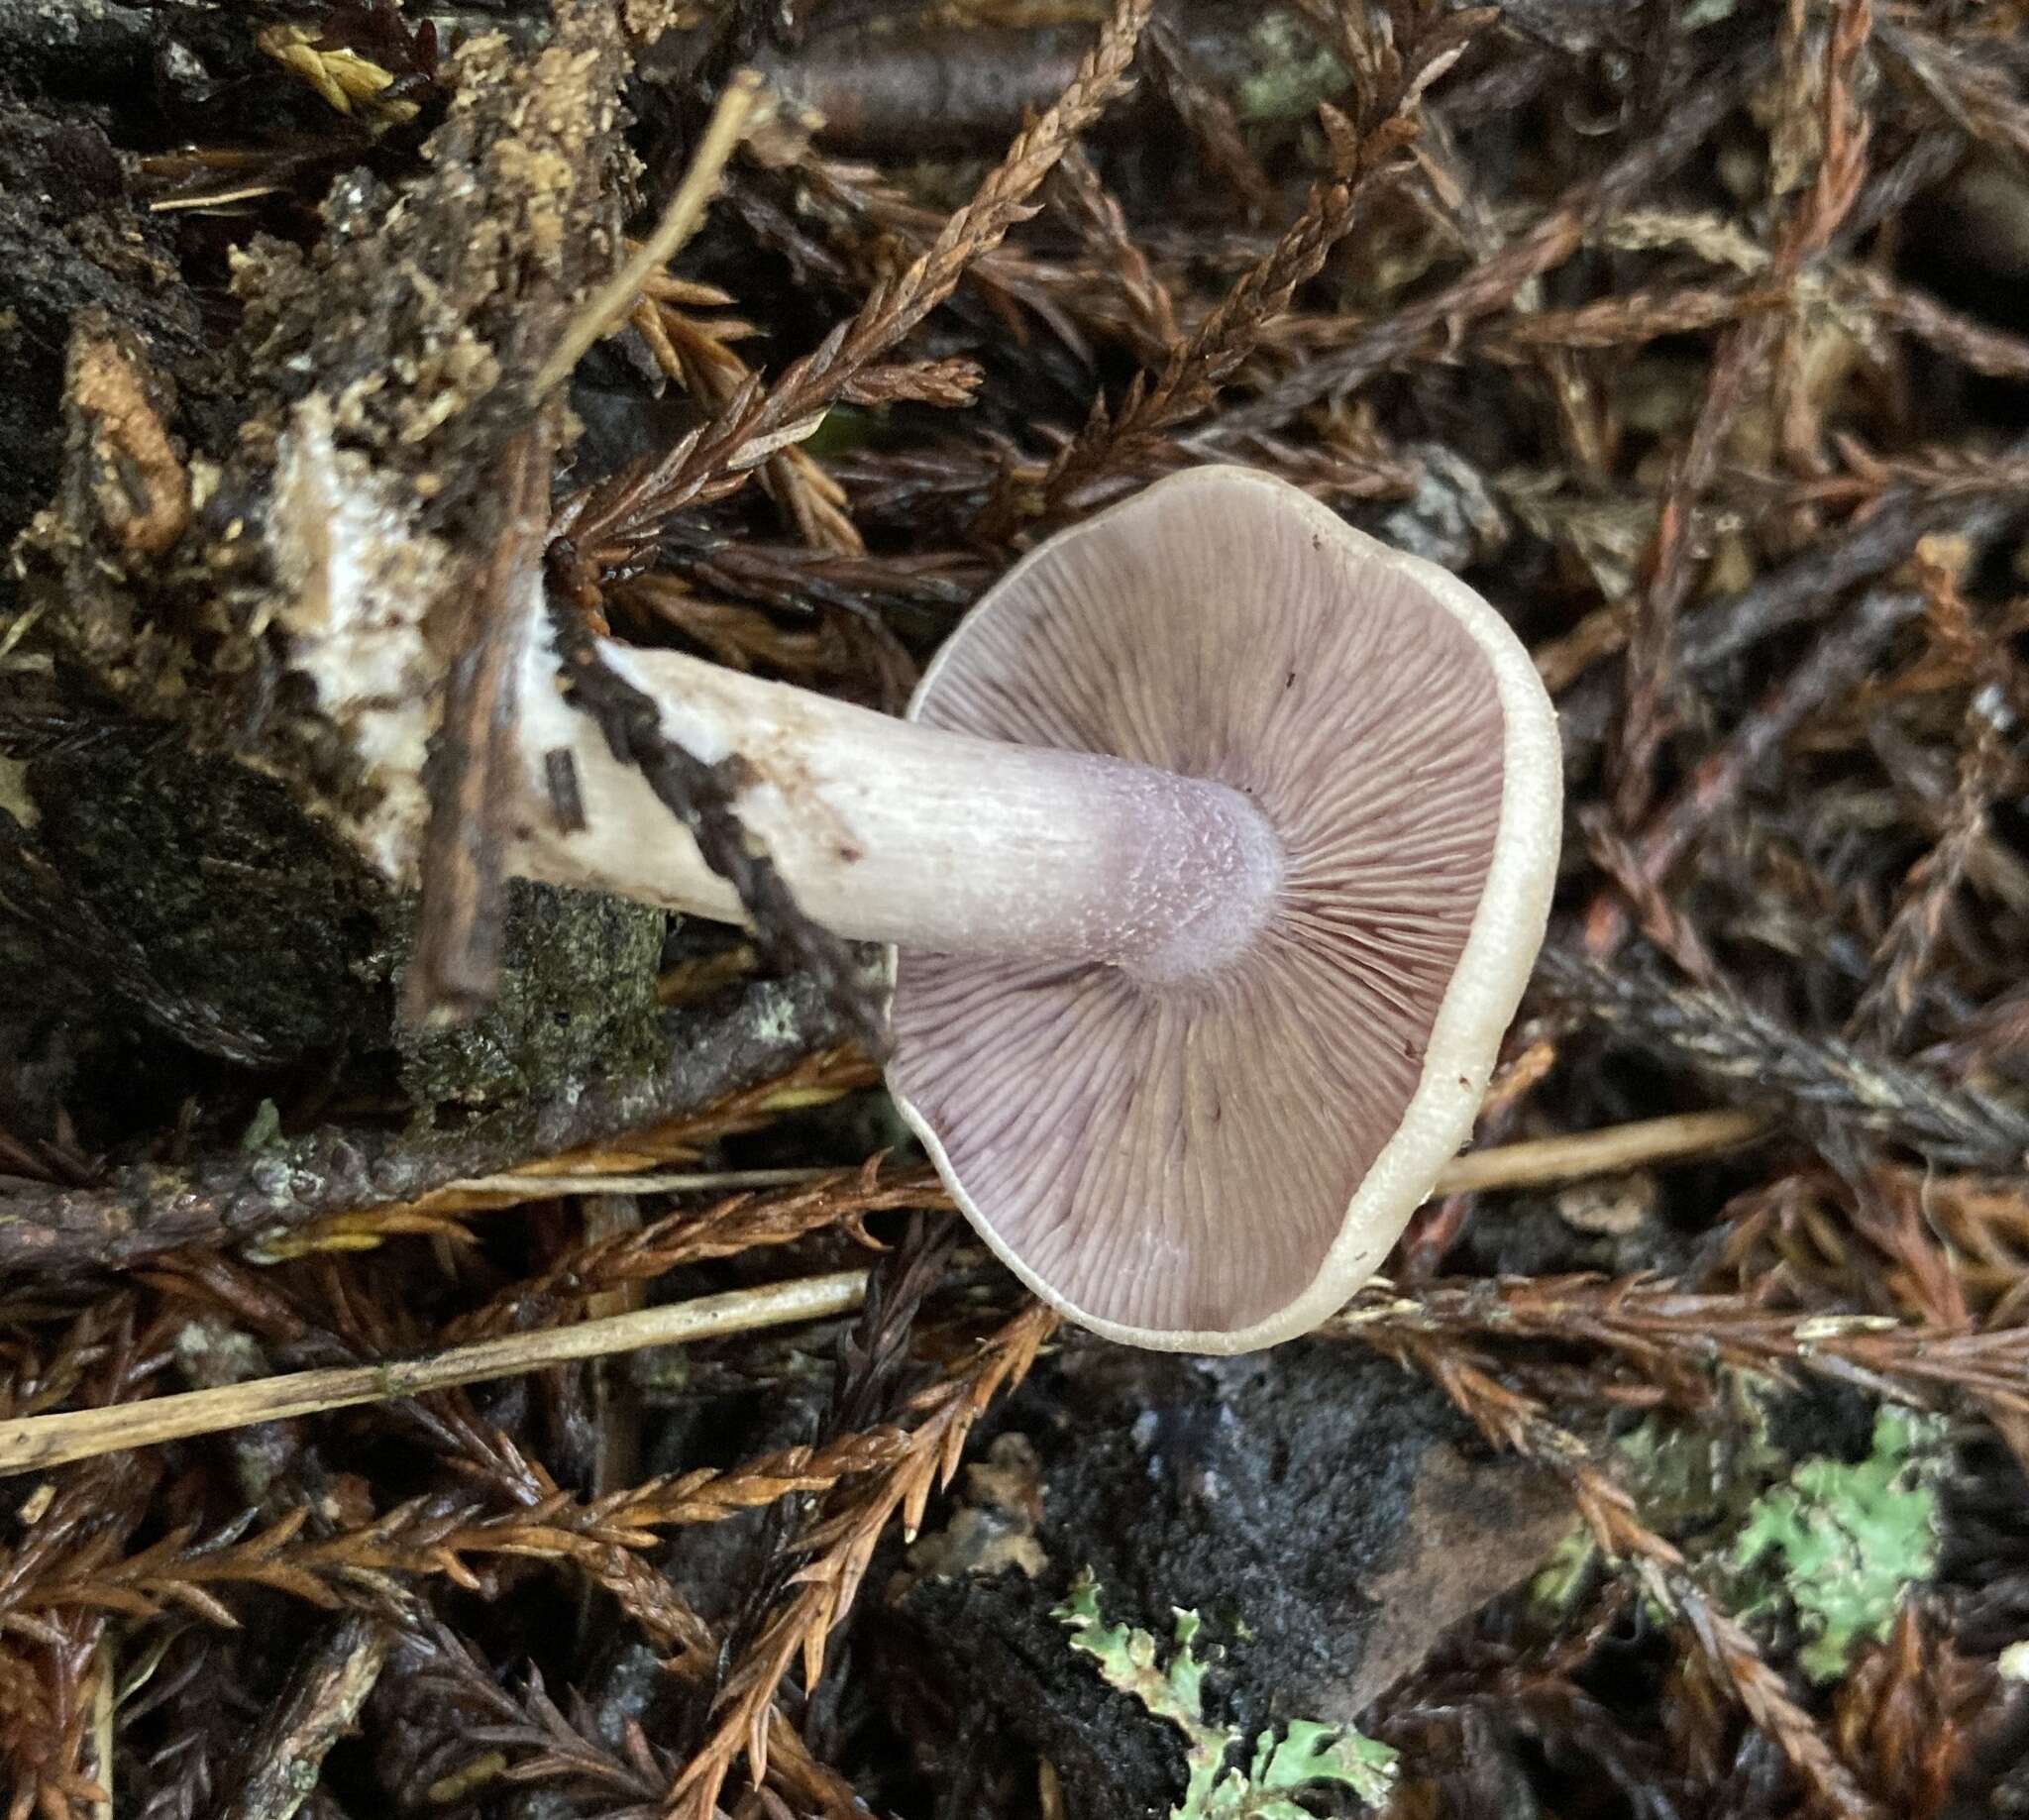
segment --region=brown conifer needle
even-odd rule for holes
[[[253,1424],[396,1398],[656,1345],[682,1343],[849,1312],[864,1296],[866,1273],[857,1269],[457,1345],[420,1358],[305,1371],[140,1401],[0,1422],[0,1476]],[[1440,1180],[1441,1193],[1537,1186],[1723,1149],[1761,1135],[1769,1127],[1765,1115],[1740,1110],[1680,1115],[1499,1146],[1455,1161]],[[524,1178],[536,1192],[665,1190],[690,1184],[689,1177],[603,1177]]]

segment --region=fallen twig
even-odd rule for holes
[[[1333,249],[1354,226],[1361,197],[1370,181],[1390,168],[1417,137],[1423,93],[1454,62],[1492,13],[1477,10],[1431,23],[1422,42],[1378,49],[1376,76],[1354,122],[1329,108],[1322,115],[1335,142],[1332,177],[1314,184],[1299,216],[1264,259],[1248,268],[1188,339],[1172,347],[1159,375],[1138,374],[1116,411],[1097,399],[1084,429],[1051,463],[1031,507],[1036,516],[1059,515],[1118,464],[1147,453],[1154,440],[1210,408],[1224,385],[1253,351],[1263,327],[1284,313],[1296,288],[1318,272]],[[982,535],[1003,534],[1017,514],[1008,499],[981,527]]]
[[[657,1124],[777,1074],[806,1054],[842,1041],[845,1033],[837,1015],[808,981],[755,985],[716,1017],[688,1010],[666,1019],[670,1050],[665,1068],[644,1077],[587,1083],[575,1095],[552,1091],[536,1103],[513,1105],[453,1132],[333,1127],[250,1150],[225,1152],[183,1169],[132,1164],[92,1187],[18,1186],[0,1195],[0,1270],[51,1272],[123,1267],[182,1245],[247,1239],[289,1231],[352,1209],[411,1201],[449,1183]]]
[[[767,1772],[768,1726],[778,1688],[801,1657],[805,1687],[816,1687],[828,1637],[851,1607],[888,1522],[900,1512],[905,1540],[914,1540],[930,1496],[955,1473],[971,1426],[994,1400],[1018,1385],[1058,1324],[1055,1313],[1032,1304],[984,1344],[970,1366],[911,1400],[918,1420],[903,1455],[832,1505],[799,1545],[810,1556],[796,1585],[724,1684],[713,1732],[681,1773],[670,1812],[690,1820],[710,1820],[725,1779],[744,1752],[757,1781]]]
[[[1444,1338],[1490,1338],[1597,1345],[1620,1355],[1646,1374],[1706,1380],[1719,1365],[1762,1372],[1793,1381],[1808,1373],[1916,1406],[1932,1407],[1956,1394],[1988,1397],[2029,1414],[2029,1327],[2009,1326],[1969,1332],[1861,1312],[1762,1308],[1736,1295],[1704,1293],[1661,1278],[1562,1275],[1438,1281],[1407,1293],[1384,1281],[1368,1286],[1323,1331],[1337,1337],[1388,1344],[1390,1336],[1414,1333]]]
[[[391,1638],[385,1625],[364,1614],[350,1614],[325,1627],[297,1660],[286,1691],[245,1745],[240,1785],[217,1810],[218,1820],[290,1820],[315,1788],[326,1754],[349,1732],[379,1675]]]
[[[314,1370],[100,1408],[0,1421],[0,1475],[52,1465],[115,1450],[444,1388],[655,1345],[680,1343],[844,1312],[859,1305],[868,1274],[857,1270],[530,1331],[510,1331],[525,1310],[565,1295],[580,1300],[668,1273],[678,1265],[799,1238],[819,1224],[855,1223],[881,1207],[948,1205],[924,1172],[878,1184],[867,1171],[830,1171],[805,1191],[758,1203],[737,1198],[703,1214],[685,1213],[595,1241],[536,1281],[506,1290],[454,1331],[486,1337],[427,1356]],[[1729,1111],[1658,1119],[1593,1132],[1521,1142],[1460,1159],[1441,1178],[1440,1192],[1456,1193],[1547,1184],[1733,1147],[1765,1132],[1768,1122],[1758,1113]],[[607,1179],[589,1176],[596,1192],[609,1192]]]

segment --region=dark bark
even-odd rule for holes
[[[331,1126],[303,1136],[211,1156],[185,1169],[130,1165],[90,1188],[21,1187],[0,1197],[0,1270],[53,1272],[126,1266],[184,1244],[223,1242],[287,1231],[341,1211],[409,1200],[467,1176],[493,1172],[671,1119],[780,1072],[813,1050],[839,1041],[843,1032],[820,993],[800,981],[755,986],[711,1015],[684,1012],[664,1025],[669,1046],[661,1066],[647,1074],[589,1081],[569,1092],[553,1081],[546,1092],[451,1130],[392,1130]]]
[[[324,1758],[354,1724],[365,1701],[378,1679],[391,1641],[387,1628],[375,1619],[355,1613],[337,1620],[313,1639],[296,1664],[285,1691],[245,1746],[238,1787],[217,1810],[218,1820],[291,1820],[316,1788]]]
[[[129,190],[128,167],[98,121],[78,111],[48,111],[10,92],[4,35],[0,35],[0,258],[7,323],[0,342],[0,552],[55,488],[65,439],[60,400],[71,325],[88,310],[98,309],[147,345],[160,368],[189,371],[208,359],[198,305],[178,274],[168,229],[137,207]],[[0,561],[0,613],[10,607],[16,588],[12,565]]]

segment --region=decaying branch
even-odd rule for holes
[[[219,1810],[221,1820],[291,1820],[314,1790],[324,1757],[352,1727],[381,1671],[391,1640],[386,1624],[355,1613],[336,1620],[316,1640],[297,1664],[285,1697],[271,1710],[265,1725],[247,1742],[238,1787]]]
[[[578,1092],[506,1109],[452,1131],[407,1131],[337,1127],[173,1169],[144,1164],[117,1170],[101,1185],[80,1188],[18,1186],[0,1192],[0,1267],[48,1272],[124,1267],[181,1245],[242,1240],[288,1232],[325,1217],[374,1205],[409,1201],[454,1182],[658,1124],[781,1072],[803,1055],[841,1041],[846,1033],[824,996],[807,982],[757,985],[714,1016],[687,1012],[669,1018],[670,1049],[663,1068],[644,1078],[583,1083]]]

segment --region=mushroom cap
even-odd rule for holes
[[[1286,847],[1282,893],[1266,925],[1239,957],[1206,979],[1152,984],[1109,965],[1065,966],[906,950],[894,956],[892,1093],[974,1228],[1016,1275],[1074,1322],[1113,1339],[1160,1349],[1239,1353],[1301,1335],[1332,1315],[1378,1266],[1470,1128],[1545,932],[1561,831],[1561,759],[1553,709],[1524,647],[1495,610],[1442,568],[1376,542],[1289,483],[1247,469],[1210,465],[1177,474],[1037,546],[981,599],[940,650],[908,710],[922,723],[1016,743],[1115,755],[1240,789],[1261,808]]]

